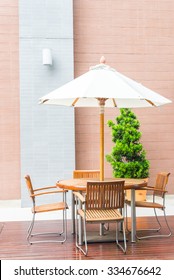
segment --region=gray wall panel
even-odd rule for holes
[[[27,173],[31,175],[34,187],[40,187],[44,185],[53,185],[57,180],[71,177],[75,164],[74,121],[74,112],[73,108],[44,105],[38,105],[39,98],[65,83],[73,79],[73,28],[72,21],[73,17],[72,10],[72,1],[68,0],[51,0],[47,1],[37,0],[20,0],[20,77],[21,121],[21,175],[22,197],[22,206],[26,206],[30,205],[28,194],[23,177]],[[53,66],[48,66],[42,64],[42,50],[45,48],[50,48],[52,53],[53,61]]]
[[[20,0],[20,36],[22,37],[35,38],[33,37],[40,38],[73,38],[73,22],[72,11],[73,9],[72,4],[72,0]]]

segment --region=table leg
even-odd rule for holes
[[[82,219],[80,215],[79,214],[78,225],[78,229],[79,233],[78,231],[79,237],[79,245],[83,245],[83,234]],[[82,208],[82,204],[79,199],[79,209]],[[82,193],[81,191],[80,193]]]
[[[100,226],[100,234],[99,232],[100,236],[102,236],[104,235],[104,223],[101,223]]]
[[[131,242],[136,242],[136,215],[135,200],[135,189],[131,189]]]
[[[71,206],[72,210],[71,208],[72,211],[71,212],[72,226],[72,234],[75,234],[75,201],[73,193],[73,191],[71,191]]]

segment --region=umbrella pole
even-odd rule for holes
[[[103,181],[104,179],[104,106],[100,106],[100,181]]]

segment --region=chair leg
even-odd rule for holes
[[[159,231],[160,231],[161,227],[161,224],[157,215],[156,210],[154,207],[154,211],[157,222],[159,226],[160,227],[154,230]]]
[[[126,226],[126,230],[129,234],[131,232],[128,227],[128,221],[127,208],[127,204],[125,204],[125,219],[126,223],[125,221]]]
[[[31,234],[33,229],[35,218],[35,213],[33,213],[33,217],[30,225],[28,229],[28,233],[27,240],[31,245],[33,243],[30,242]]]
[[[158,223],[159,227],[158,228],[150,229],[144,229],[136,230],[137,232],[140,231],[159,231],[161,229],[161,225],[157,215],[156,214],[155,208],[154,210],[156,219]],[[127,208],[127,204],[125,205],[126,219],[126,231],[129,233],[131,233],[131,231],[128,227],[128,223]],[[138,239],[141,238],[137,236]]]
[[[67,210],[65,210],[67,209],[63,210],[63,219],[62,226],[62,230],[60,233],[52,232],[54,233],[49,233],[47,234],[52,234],[59,235],[60,236],[64,234],[64,239],[59,241],[54,241],[52,242],[62,243],[62,244],[66,241],[67,237]]]
[[[66,222],[65,224],[66,219],[65,214],[66,216],[66,212],[64,209],[62,215],[63,219],[62,226],[62,231],[59,233],[55,233],[56,234],[60,235],[60,236],[64,234],[65,232],[66,234]],[[54,234],[54,233],[53,233],[53,234]]]
[[[104,229],[107,231],[109,231],[109,223],[105,224],[104,225]]]
[[[126,253],[127,246],[126,241],[126,236],[125,229],[124,220],[122,223],[123,236],[124,240],[124,247],[122,246],[118,240],[118,222],[116,225],[116,241],[118,248],[119,246],[125,255]]]
[[[65,237],[64,241],[62,242],[65,242],[67,238],[67,210],[66,209],[63,211],[65,216],[63,220],[64,227]]]
[[[31,223],[28,229],[28,234],[27,239],[29,243],[29,244],[42,243],[62,243],[62,244],[66,241],[67,237],[67,214],[66,210],[67,209],[63,210],[63,229],[61,233],[55,232],[33,233],[32,232],[34,226],[35,218],[35,213],[33,213],[33,218]],[[53,239],[47,240],[40,240],[34,241],[30,239],[35,236],[54,235],[61,236],[64,232],[65,236],[63,240],[57,240]]]
[[[86,227],[86,223],[84,218],[83,220],[83,228],[84,238],[85,248],[83,249],[81,245],[78,244],[78,222],[77,213],[77,209],[76,212],[76,227],[75,231],[76,239],[76,246],[86,257],[88,252],[87,240]]]
[[[166,217],[165,208],[164,211],[164,215],[165,221],[169,231],[169,234],[166,236],[168,237],[172,235],[172,232],[167,220],[167,215]]]
[[[167,227],[169,231],[169,233],[167,234],[150,235],[139,237],[141,236],[137,236],[137,239],[141,240],[142,239],[152,238],[163,237],[170,237],[172,233],[169,225],[167,219],[165,211],[165,209],[163,209],[165,222]],[[157,229],[143,229],[138,231],[146,231],[144,230],[149,231],[151,230],[156,231],[160,231],[161,229],[161,225],[158,217],[156,211],[155,207],[154,209],[155,215],[157,221],[159,225],[159,228]]]

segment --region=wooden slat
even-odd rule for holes
[[[97,181],[91,182],[93,181],[89,181],[87,182],[86,201],[86,209],[94,210],[95,209],[99,210],[100,209],[114,209],[123,208],[124,206],[124,181],[108,181],[110,182],[102,181]]]
[[[100,175],[100,170],[74,170],[73,173],[73,178],[77,179],[78,178],[95,178],[99,179]]]

